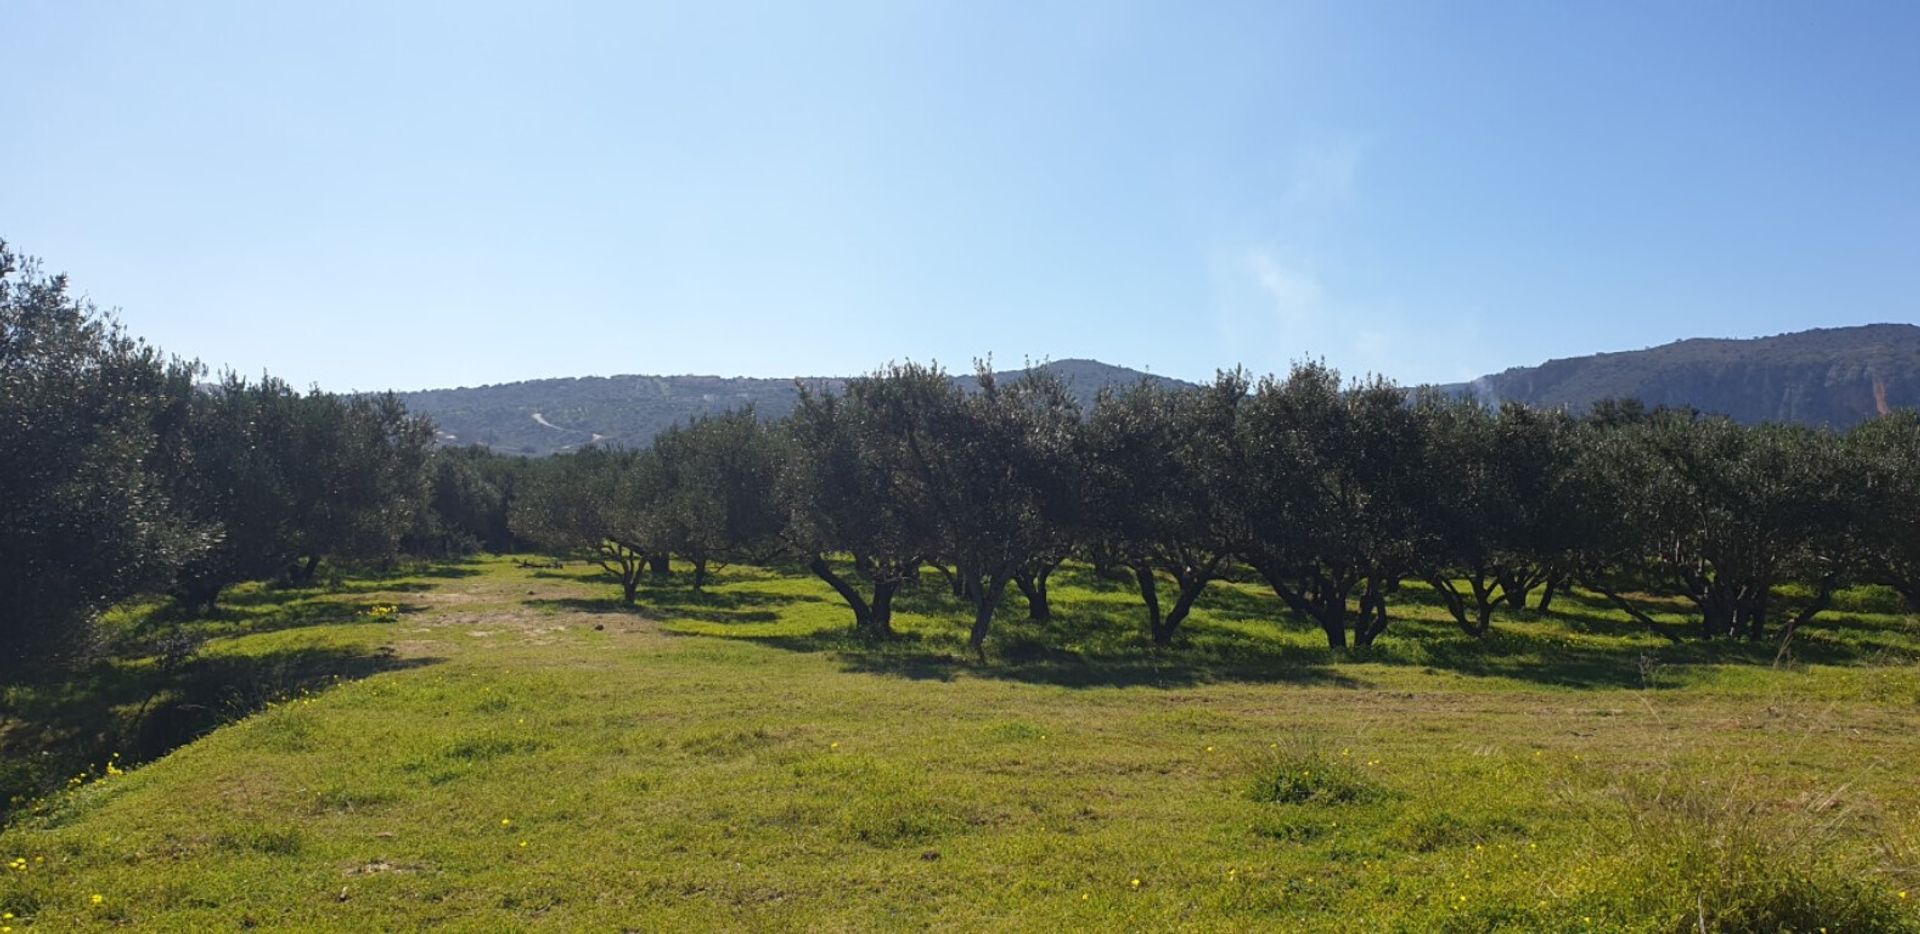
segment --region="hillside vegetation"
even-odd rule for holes
[[[198,931],[260,926],[323,930],[578,930],[1008,928],[1028,930],[1199,929],[1376,930],[1914,930],[1919,845],[1920,631],[1887,595],[1862,590],[1782,668],[1753,665],[1771,646],[1664,642],[1577,591],[1550,617],[1516,613],[1485,642],[1462,636],[1429,594],[1415,593],[1392,641],[1339,655],[1260,587],[1230,582],[1201,597],[1182,647],[1155,649],[1137,623],[1137,595],[1072,565],[1057,574],[1053,621],[1014,626],[985,663],[965,652],[968,609],[930,575],[898,601],[899,639],[878,645],[847,636],[844,605],[810,575],[740,566],[719,571],[704,595],[686,589],[685,565],[628,611],[596,567],[529,569],[503,557],[308,590],[245,588],[205,626],[215,636],[201,661],[271,704],[230,707],[231,722],[165,759],[83,782],[4,831],[0,902],[15,929]],[[109,671],[135,679],[151,668],[122,658]]]
[[[845,388],[845,377],[809,377],[782,379],[691,375],[669,376],[624,375],[620,376],[546,379],[467,388],[424,390],[397,394],[410,410],[433,418],[443,443],[459,445],[479,444],[500,452],[538,455],[576,449],[590,443],[631,447],[644,446],[666,428],[705,416],[749,407],[765,418],[787,416],[798,400],[796,384],[836,394]],[[1086,407],[1103,386],[1130,386],[1143,380],[1172,384],[1165,378],[1089,360],[1060,360],[1038,365],[1038,369],[1058,375]],[[955,381],[970,387],[975,377],[962,374]]]

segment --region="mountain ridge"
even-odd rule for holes
[[[840,391],[850,377],[724,377],[701,374],[665,376],[625,374],[610,376],[560,377],[467,387],[395,392],[410,410],[430,416],[438,426],[441,443],[460,445],[477,443],[502,452],[541,455],[571,450],[590,443],[643,445],[671,424],[750,405],[764,417],[781,417],[796,404],[798,384],[825,391]],[[1035,364],[1060,376],[1083,405],[1089,405],[1101,387],[1150,380],[1188,386],[1185,382],[1081,357]],[[973,373],[957,373],[952,376],[963,388],[973,386]],[[1021,369],[997,372],[1002,379],[1017,376]]]
[[[1535,406],[1580,411],[1605,398],[1633,398],[1652,406],[1691,407],[1748,422],[1783,421],[1843,428],[1892,409],[1920,407],[1920,325],[1880,323],[1747,338],[1690,338],[1648,348],[1555,359],[1530,367],[1514,367],[1441,389],[1495,403],[1513,400]],[[785,416],[797,400],[796,384],[833,392],[845,387],[848,377],[724,377],[706,374],[561,377],[476,386],[396,393],[411,409],[434,418],[444,444],[481,444],[507,453],[549,454],[593,443],[642,446],[668,425],[750,404],[765,417]],[[1036,364],[1061,376],[1084,406],[1104,387],[1148,380],[1184,387],[1191,383],[1082,357]],[[953,377],[964,386],[973,384],[972,373]]]
[[[1878,323],[1856,326],[1813,329],[1754,338],[1690,338],[1636,351],[1619,351],[1550,360],[1532,367],[1516,367],[1444,388],[1492,402],[1517,401],[1536,406],[1582,411],[1603,398],[1634,398],[1650,406],[1690,407],[1751,423],[1774,421],[1845,427],[1895,408],[1920,407],[1920,326],[1902,323]]]

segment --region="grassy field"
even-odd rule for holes
[[[963,608],[934,579],[899,605],[900,641],[876,646],[849,640],[847,609],[814,579],[728,567],[705,595],[663,586],[628,612],[593,568],[532,569],[502,557],[308,592],[243,588],[217,619],[194,624],[213,636],[202,657],[166,677],[155,660],[116,662],[69,691],[16,692],[9,702],[42,730],[126,741],[112,769],[23,811],[0,837],[0,926],[28,929],[582,930],[976,928],[1055,930],[1920,930],[1920,625],[1869,594],[1854,594],[1779,667],[1771,646],[1671,644],[1576,596],[1546,619],[1507,618],[1484,644],[1457,634],[1416,589],[1379,648],[1340,659],[1256,586],[1224,584],[1203,600],[1183,646],[1152,650],[1133,592],[1070,567],[1055,578],[1055,622],[1036,625],[1010,600],[985,665],[966,658]],[[133,633],[155,609],[135,607],[112,622]],[[134,765],[213,723],[224,724],[168,755]],[[109,716],[84,713],[102,696],[117,705]]]

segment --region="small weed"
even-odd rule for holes
[[[1256,758],[1252,766],[1252,778],[1247,793],[1252,800],[1265,803],[1340,805],[1377,800],[1385,796],[1385,791],[1347,757],[1327,755],[1310,746],[1295,743],[1274,747],[1266,755]]]
[[[1445,810],[1410,814],[1394,825],[1387,838],[1402,848],[1417,852],[1426,853],[1450,847],[1486,843],[1497,838],[1521,836],[1527,832],[1526,825],[1512,818],[1498,815],[1469,816]]]
[[[375,790],[341,787],[323,789],[316,794],[312,810],[316,813],[348,813],[365,810],[385,805],[397,800],[397,796],[389,792]]]
[[[443,753],[446,758],[468,762],[484,762],[510,755],[536,752],[546,748],[546,743],[528,738],[514,738],[494,736],[479,736],[465,739],[455,743],[446,748]]]
[[[755,728],[750,730],[728,729],[702,733],[689,737],[682,742],[682,747],[693,754],[720,758],[731,758],[741,756],[774,744],[779,740],[776,735],[764,728]]]
[[[288,856],[297,855],[302,847],[302,835],[296,827],[288,826],[262,827],[252,826],[221,833],[214,841],[219,849],[236,852],[250,852],[271,855]]]
[[[1041,739],[1047,734],[1041,728],[1025,722],[1011,721],[994,724],[986,729],[986,733],[990,738],[1006,741],[1019,741]]]

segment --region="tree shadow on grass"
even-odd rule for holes
[[[437,589],[436,585],[417,581],[398,580],[394,582],[350,582],[329,586],[298,587],[286,586],[263,586],[253,589],[230,590],[220,596],[215,608],[279,607],[301,601],[379,593],[420,593]]]
[[[538,579],[563,580],[574,582],[589,582],[605,579],[607,572],[597,567],[588,567],[573,570],[559,569],[540,569],[531,571],[529,576]]]
[[[179,634],[185,634],[199,639],[232,638],[293,629],[332,625],[397,622],[407,614],[423,611],[426,607],[419,604],[376,601],[349,603],[326,598],[322,595],[307,594],[287,597],[277,601],[232,602],[219,606],[210,614],[186,617],[170,607],[155,612],[123,635],[119,649],[123,654],[129,650],[145,653],[156,640]],[[387,612],[377,612],[375,607],[392,609]]]
[[[572,612],[599,615],[626,615],[640,617],[648,616],[646,607],[640,604],[628,605],[617,599],[591,598],[539,598],[524,601],[524,605],[543,610]]]
[[[1116,577],[1104,577],[1096,574],[1092,565],[1066,564],[1056,569],[1049,579],[1052,584],[1072,587],[1096,593],[1136,593],[1137,585],[1129,572],[1124,570],[1116,571]]]
[[[800,594],[736,587],[695,591],[689,586],[654,586],[643,589],[641,596],[644,602],[665,609],[677,610],[684,607],[699,608],[721,611],[824,602],[826,598],[811,594]]]
[[[826,598],[812,594],[789,594],[775,590],[760,590],[739,584],[694,589],[689,580],[668,578],[641,585],[636,603],[629,608],[614,598],[547,598],[525,602],[536,607],[555,607],[578,613],[637,613],[663,619],[696,619],[705,623],[771,623],[781,618],[778,609],[799,603],[826,603]]]
[[[920,681],[952,681],[962,677],[1002,680],[1069,688],[1134,687],[1178,688],[1218,682],[1267,683],[1358,688],[1367,683],[1325,665],[1299,659],[1252,662],[1182,653],[1178,650],[1111,652],[1040,647],[1024,641],[992,644],[987,662],[979,661],[960,644],[944,647],[945,640],[927,640],[912,632],[881,642],[862,637],[847,630],[829,630],[805,636],[729,635],[724,637],[804,653],[833,655],[844,671]]]
[[[938,620],[944,627],[911,629],[895,639],[876,642],[837,626],[802,634],[705,633],[799,652],[832,654],[850,671],[920,680],[949,680],[963,675],[1066,686],[1190,685],[1207,682],[1285,683],[1361,687],[1367,683],[1352,664],[1375,664],[1573,689],[1674,689],[1686,683],[1674,673],[1723,664],[1765,666],[1774,662],[1778,643],[1693,639],[1681,623],[1662,626],[1686,637],[1676,644],[1627,618],[1596,593],[1562,591],[1551,614],[1502,608],[1486,637],[1471,638],[1454,626],[1437,595],[1423,584],[1408,584],[1394,594],[1393,620],[1377,644],[1338,653],[1319,644],[1319,628],[1289,610],[1260,584],[1221,582],[1209,587],[1172,647],[1156,647],[1145,637],[1144,610],[1128,584],[1084,590],[1080,583],[1096,579],[1090,569],[1070,564],[1055,573],[1055,614],[1049,621],[1029,621],[1025,600],[1010,590],[997,612],[984,664],[964,644],[971,605],[951,594],[946,577],[931,571],[895,597],[896,616]],[[1860,619],[1835,612],[1795,637],[1793,660],[1812,664],[1863,665],[1917,657],[1920,645],[1898,639],[1915,631],[1911,624]],[[637,612],[721,624],[763,624],[781,620],[780,607],[802,602],[834,602],[831,597],[738,587],[698,593],[681,586],[647,591]],[[621,612],[613,600],[544,601],[587,612]],[[1649,599],[1646,606],[1665,615],[1685,610],[1672,600]]]
[[[635,605],[628,607],[614,598],[544,598],[525,601],[530,606],[588,613],[630,613],[663,619],[689,619],[719,624],[776,622],[780,617],[777,608],[799,604],[823,602],[825,598],[809,594],[795,594],[733,586],[723,589],[694,590],[687,583],[642,587]]]
[[[402,573],[397,576],[403,577],[423,577],[439,579],[461,579],[479,576],[484,573],[481,569],[459,564],[449,564],[447,565],[436,565],[423,570],[418,570],[411,573]]]
[[[13,686],[5,692],[6,728],[0,742],[8,768],[0,769],[0,821],[32,811],[38,797],[58,788],[75,775],[98,772],[109,761],[122,768],[158,758],[224,725],[244,718],[270,705],[383,672],[415,668],[438,663],[436,658],[400,659],[391,649],[332,646],[293,648],[255,654],[223,653],[195,655],[172,663],[146,657],[103,660],[62,682]]]
[[[1113,611],[1094,601],[1082,602],[1044,622],[1026,620],[1024,603],[1011,598],[1002,606],[984,663],[967,650],[965,635],[966,604],[940,591],[924,587],[908,605],[896,598],[896,610],[955,621],[949,630],[906,629],[889,638],[877,639],[842,626],[826,627],[802,634],[756,632],[677,634],[732,639],[796,652],[833,655],[846,671],[914,680],[949,681],[963,676],[1069,687],[1154,686],[1172,688],[1227,681],[1349,687],[1365,687],[1364,681],[1333,669],[1330,656],[1269,642],[1247,639],[1228,647],[1162,649],[1151,646],[1142,634],[1116,623]],[[769,622],[780,618],[776,612],[732,610],[714,614],[717,622]]]
[[[984,664],[960,654],[872,652],[863,654],[841,653],[840,660],[845,671],[921,680],[949,681],[962,674],[971,677],[1070,688],[1132,687],[1183,688],[1212,683],[1283,684],[1302,686],[1362,688],[1368,683],[1327,666],[1291,661],[1285,664],[1237,664],[1216,660],[1198,660],[1176,652],[1115,655],[1060,651],[1035,656],[1020,652],[991,659]]]

